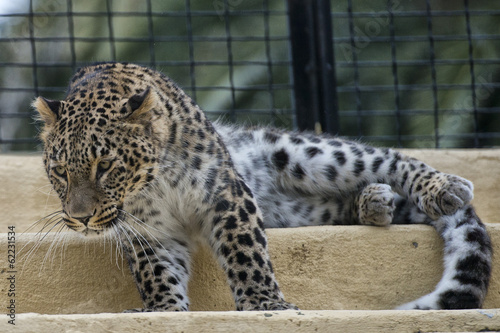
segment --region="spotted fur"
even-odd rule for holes
[[[89,237],[112,233],[124,249],[144,304],[142,311],[188,310],[187,288],[190,271],[190,256],[198,239],[209,244],[226,273],[238,310],[280,310],[297,308],[285,301],[274,276],[268,253],[264,227],[292,227],[310,225],[345,224],[387,225],[391,223],[423,223],[433,225],[445,240],[445,272],[434,292],[402,307],[425,309],[471,308],[480,307],[486,294],[491,268],[491,246],[486,230],[469,203],[472,198],[472,183],[460,177],[442,173],[421,162],[389,149],[380,149],[333,137],[286,132],[268,128],[247,129],[210,123],[196,103],[163,74],[136,64],[104,63],[80,69],[72,79],[65,99],[59,102],[40,97],[33,103],[45,124],[41,137],[44,143],[44,162],[48,176],[62,203],[63,220],[67,227]]]

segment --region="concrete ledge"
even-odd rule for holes
[[[39,153],[33,154],[22,154],[0,155],[0,183],[2,187],[0,194],[0,226],[15,223],[18,231],[24,231],[35,221],[61,208],[59,202],[48,181],[43,168],[42,158]],[[424,161],[440,171],[457,174],[472,181],[475,186],[475,195],[474,204],[479,215],[485,223],[499,223],[500,209],[497,198],[500,187],[500,149],[468,150],[430,150],[401,150],[406,154]]]
[[[377,310],[390,309],[419,297],[433,290],[442,273],[442,244],[432,227],[418,226],[393,226],[386,228],[355,226],[332,226],[285,229],[272,229],[268,231],[270,251],[278,280],[287,300],[296,304],[303,310]],[[16,264],[16,295],[17,313],[32,312],[55,314],[118,312],[142,306],[139,296],[126,263],[118,256],[115,247],[98,241],[84,241],[75,233],[64,233],[64,239],[50,233],[41,241],[33,234],[25,234],[16,244],[26,254],[35,243],[36,251],[23,259],[22,252]],[[234,303],[223,273],[206,247],[201,247],[193,261],[193,275],[189,288],[192,311],[225,311],[234,310]],[[500,308],[500,259],[496,256],[493,265],[493,276],[484,308]],[[500,252],[500,225],[490,224],[488,228],[497,254]],[[0,295],[0,304],[8,304],[7,283],[3,283]],[[7,248],[7,235],[0,235],[0,248]],[[8,267],[6,255],[0,258],[0,267]],[[5,281],[8,276],[7,269],[2,269],[0,280]]]
[[[111,244],[100,241],[84,241],[76,233],[50,234],[40,241],[35,234],[20,235],[31,223],[59,208],[58,199],[50,195],[50,187],[44,174],[40,155],[0,156],[0,181],[4,189],[0,193],[0,232],[7,232],[7,226],[15,225],[18,238],[15,245],[18,251],[24,247],[16,261],[16,331],[31,332],[145,331],[172,331],[221,332],[238,330],[303,332],[314,331],[370,332],[381,331],[475,331],[500,330],[500,310],[490,310],[500,307],[500,258],[494,256],[493,277],[483,310],[457,311],[375,311],[389,309],[432,291],[442,272],[442,243],[434,230],[426,226],[392,226],[385,228],[354,226],[332,226],[268,230],[270,251],[278,280],[287,299],[302,308],[301,312],[244,313],[226,312],[234,309],[234,304],[223,274],[207,248],[201,247],[193,260],[193,277],[189,287],[192,310],[213,312],[134,314],[117,314],[123,310],[142,306],[126,264]],[[458,151],[405,151],[409,155],[422,159],[440,170],[461,175],[475,182],[475,204],[479,215],[488,226],[496,254],[500,253],[500,230],[499,217],[498,192],[500,188],[500,150]],[[10,300],[7,294],[8,289],[7,234],[0,234],[0,304],[4,309]],[[0,322],[0,330],[9,329],[6,316]],[[34,243],[37,249],[29,253]]]
[[[475,332],[496,331],[500,330],[500,310],[470,310],[466,311],[314,311],[254,312],[222,312],[120,314],[76,315],[48,315],[28,314],[20,315],[15,332],[120,332],[124,333],[141,332],[202,332],[206,333],[241,332],[285,332],[289,333],[302,332],[431,332]]]

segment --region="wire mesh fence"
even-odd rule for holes
[[[35,96],[42,95],[48,98],[62,98],[69,78],[76,68],[97,61],[125,61],[139,63],[159,69],[179,83],[213,119],[249,124],[267,124],[287,128],[300,128],[300,109],[297,105],[293,68],[298,61],[292,57],[291,42],[296,37],[289,18],[292,14],[291,0],[201,0],[167,1],[155,0],[135,1],[22,0],[0,2],[0,151],[37,149],[36,128],[29,104]],[[328,3],[332,38],[324,46],[332,48],[333,85],[321,87],[325,96],[336,96],[333,111],[338,124],[335,134],[362,139],[378,145],[409,147],[489,147],[500,145],[499,43],[500,3],[483,0],[458,2],[421,0],[417,1],[377,1],[341,0]],[[312,26],[321,33],[323,23]],[[299,25],[297,32],[309,28]],[[304,71],[311,70],[305,63]]]
[[[400,1],[388,1],[386,9],[373,11],[371,6],[358,1],[348,0],[341,5],[342,11],[335,10],[339,5],[337,1],[333,12],[337,76],[340,80],[338,90],[341,118],[341,131],[351,136],[364,136],[381,144],[410,147],[479,147],[496,146],[499,142],[499,105],[498,95],[500,74],[499,69],[499,38],[497,25],[500,15],[498,3],[483,1]]]

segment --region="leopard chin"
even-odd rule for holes
[[[79,234],[84,235],[82,236],[92,238],[101,237],[110,232],[111,229],[108,228],[103,230],[96,230],[86,227],[84,230],[79,232]]]

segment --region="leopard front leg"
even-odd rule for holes
[[[156,240],[152,241],[141,235],[135,236],[126,234],[122,234],[122,245],[130,266],[131,271],[143,302],[143,308],[128,310],[124,312],[184,311],[187,311],[189,307],[189,302],[187,294],[187,288],[190,266],[189,268],[190,258],[188,250],[183,244],[183,242],[173,239],[162,240],[162,245]]]
[[[224,199],[220,199],[215,208],[211,218],[210,243],[217,257],[227,276],[235,301],[237,310],[277,310],[298,309],[295,305],[286,302],[275,278],[267,247],[267,239],[264,231],[261,212],[251,194],[249,188],[242,198],[235,198],[231,201]]]

